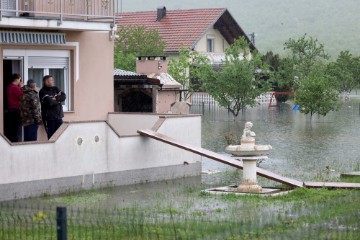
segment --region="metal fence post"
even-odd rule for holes
[[[67,211],[66,207],[57,207],[56,210],[57,231],[57,240],[67,240]]]

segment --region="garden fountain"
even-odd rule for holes
[[[225,151],[230,154],[237,158],[243,162],[243,178],[241,184],[237,188],[237,192],[248,193],[260,193],[263,191],[262,186],[258,185],[256,172],[257,162],[259,160],[267,159],[267,155],[270,151],[272,149],[271,145],[255,145],[255,138],[256,134],[250,129],[254,126],[251,122],[246,122],[242,137],[241,138],[240,145],[230,145],[226,147]]]

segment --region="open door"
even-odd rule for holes
[[[8,123],[7,118],[7,101],[6,90],[7,86],[10,82],[10,81],[12,74],[17,73],[23,76],[23,57],[4,57],[3,62],[3,114],[3,123],[4,135],[6,136],[8,135],[7,131],[8,127],[7,128]],[[19,139],[22,139],[22,131],[21,131],[17,134],[19,134]]]

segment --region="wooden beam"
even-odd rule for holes
[[[337,182],[304,182],[304,186],[308,188],[335,188],[352,189],[360,189],[360,183],[355,183]]]
[[[138,130],[137,132],[141,135],[160,141],[165,143],[185,150],[205,157],[225,164],[239,169],[243,169],[243,165],[242,162],[233,158],[223,155],[198,147],[193,146],[189,144],[183,143],[167,136],[150,130]],[[261,168],[257,168],[257,174],[268,179],[288,185],[294,187],[303,187],[303,182],[292,179],[285,177],[279,175],[269,171]]]

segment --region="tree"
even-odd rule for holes
[[[341,92],[350,93],[353,89],[360,86],[360,57],[355,57],[348,51],[341,51],[336,61],[329,64],[328,69],[331,75],[332,75],[336,78],[340,93]]]
[[[120,37],[115,41],[114,64],[115,68],[119,68],[125,70],[131,71],[135,71],[136,65],[136,57],[142,55],[159,56],[164,54],[165,42],[161,38],[157,30],[153,29],[146,28],[145,26],[121,26],[116,34]]]
[[[284,49],[290,52],[288,59],[293,66],[293,71],[292,75],[294,75],[295,87],[298,82],[296,79],[300,80],[307,78],[309,73],[310,73],[315,65],[320,62],[323,62],[329,59],[329,55],[325,51],[324,45],[316,39],[313,38],[305,34],[301,37],[297,39],[290,38],[284,45]]]
[[[265,55],[262,55],[261,58],[262,62],[268,65],[269,66],[269,70],[273,72],[277,72],[280,66],[280,63],[281,59],[279,55],[280,54],[275,54],[271,51],[267,51]]]
[[[189,99],[195,90],[199,88],[199,84],[198,81],[192,81],[195,79],[201,79],[204,72],[208,72],[210,67],[208,58],[199,54],[198,52],[185,49],[182,49],[179,54],[179,59],[170,59],[168,70],[169,74],[178,82],[182,85],[182,97],[185,101]]]
[[[327,67],[320,64],[317,64],[317,70],[313,70],[307,77],[300,82],[295,96],[296,98],[296,103],[301,106],[300,111],[306,114],[310,114],[311,118],[316,113],[320,115],[325,116],[331,111],[337,110],[339,102],[339,92],[334,82],[334,78],[325,72]]]
[[[270,76],[270,81],[272,85],[272,89],[277,92],[284,92],[293,91],[294,85],[293,65],[289,58],[280,58],[279,54],[275,54],[271,51],[264,54],[266,55],[261,56],[261,59],[264,64],[267,64],[271,73]],[[290,95],[275,95],[277,102],[286,102]]]
[[[256,97],[269,90],[266,82],[257,77],[255,73],[257,69],[262,69],[260,56],[255,52],[250,59],[241,59],[241,56],[247,56],[249,52],[249,45],[245,38],[238,38],[225,52],[226,55],[223,67],[218,72],[211,70],[207,76],[202,79],[206,91],[222,106],[228,109],[232,113],[234,117],[238,116],[239,112],[247,107],[256,105]]]

